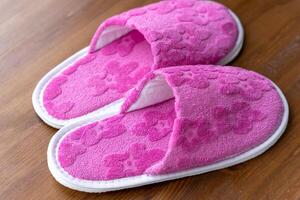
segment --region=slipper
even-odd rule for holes
[[[227,67],[199,65],[197,66],[183,66],[159,69],[147,74],[143,80],[130,92],[121,108],[120,114],[98,116],[84,121],[65,126],[52,137],[48,147],[48,166],[55,179],[62,184],[73,189],[88,192],[101,192],[117,190],[145,185],[199,174],[231,166],[258,156],[272,146],[279,138],[285,130],[288,120],[288,104],[283,94],[277,86],[266,78],[254,72],[235,67]]]
[[[129,90],[147,73],[151,70],[168,66],[202,64],[225,64],[234,59],[241,49],[243,41],[243,30],[240,21],[229,9],[217,3],[209,1],[187,0],[174,0],[172,1],[164,1],[128,11],[107,20],[101,25],[95,34],[89,47],[82,50],[60,64],[43,77],[36,87],[32,97],[34,109],[41,119],[51,126],[59,128],[68,123],[97,115],[101,112],[109,110],[114,106],[120,106],[123,100],[124,94]]]

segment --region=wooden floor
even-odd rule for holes
[[[125,10],[152,2],[151,0],[22,0],[0,0],[0,200],[23,199],[161,199],[268,199],[272,200],[295,199],[300,199],[300,0],[224,0],[220,1],[232,9],[240,18],[245,28],[246,36],[245,45],[242,54],[231,64],[256,71],[269,77],[283,90],[289,102],[291,114],[288,127],[284,135],[274,147],[261,156],[245,163],[230,168],[179,180],[132,189],[101,194],[90,194],[73,191],[62,186],[55,181],[48,170],[46,159],[46,151],[49,140],[56,130],[44,124],[37,116],[32,108],[31,97],[34,88],[40,78],[54,66],[78,50],[88,45],[89,41],[97,27],[105,18]]]

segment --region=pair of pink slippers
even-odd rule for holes
[[[277,141],[284,131],[288,121],[288,104],[280,89],[271,81],[265,77],[254,72],[236,67],[222,66],[234,59],[241,49],[243,41],[243,29],[239,20],[227,7],[211,1],[189,0],[168,0],[134,9],[108,19],[100,26],[88,47],[80,51],[50,71],[38,84],[33,94],[33,104],[37,113],[47,124],[60,129],[51,139],[48,149],[48,166],[55,179],[62,184],[73,189],[88,192],[102,192],[134,187],[203,173],[231,166],[245,161],[257,156],[267,150]]]

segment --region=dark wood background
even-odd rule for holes
[[[0,199],[95,199],[226,199],[279,199],[300,199],[300,23],[300,0],[220,0],[237,14],[245,27],[246,37],[245,45],[242,54],[231,64],[256,71],[267,76],[280,86],[288,99],[291,113],[288,127],[284,135],[275,146],[261,156],[245,163],[230,168],[179,180],[115,192],[100,194],[90,194],[73,191],[62,186],[53,179],[48,169],[46,159],[46,151],[49,140],[56,130],[47,126],[37,116],[32,108],[31,97],[34,88],[40,78],[54,66],[88,44],[94,32],[100,23],[106,18],[127,9],[153,2],[153,0],[0,0]]]

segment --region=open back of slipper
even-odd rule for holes
[[[231,61],[241,49],[243,40],[243,29],[237,17],[228,9],[222,5],[211,1],[185,0],[175,0],[173,1],[164,1],[128,11],[108,19],[101,25],[95,34],[89,47],[79,52],[59,65],[47,74],[38,84],[33,94],[33,105],[38,115],[49,125],[59,128],[68,123],[97,115],[101,112],[107,112],[114,107],[120,106],[125,93],[132,88],[145,74],[154,69],[185,64],[213,64],[220,63],[225,64]]]
[[[254,72],[235,67],[205,66],[184,66],[160,69],[146,75],[144,79],[130,92],[123,105],[120,113],[112,116],[101,116],[64,127],[53,136],[48,148],[48,164],[51,172],[57,181],[66,186],[77,190],[89,192],[102,192],[139,186],[203,173],[231,166],[258,156],[272,146],[279,138],[285,129],[288,119],[288,107],[285,97],[277,86],[266,78]]]

